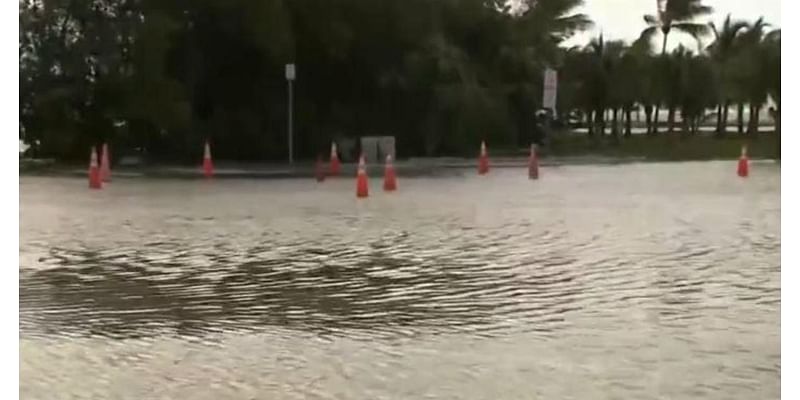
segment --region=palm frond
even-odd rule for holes
[[[673,29],[683,32],[692,36],[693,38],[698,39],[708,34],[710,29],[708,25],[704,24],[685,22],[677,23],[672,25]]]
[[[776,41],[780,41],[781,37],[781,29],[776,29],[769,32],[765,35],[764,40],[770,42]]]
[[[652,55],[652,51],[651,40],[652,35],[650,36],[641,36],[637,39],[631,44],[631,51],[636,53],[644,55]]]
[[[713,7],[707,6],[700,4],[691,4],[689,7],[689,14],[694,17],[706,16],[713,13]]]
[[[649,43],[655,35],[659,32],[659,28],[656,26],[652,26],[647,28],[642,31],[638,40],[647,41],[645,42]]]
[[[591,29],[594,24],[587,14],[574,14],[558,18],[554,23],[554,29],[563,33],[568,36],[570,36],[576,32]]]
[[[664,11],[672,20],[679,21],[685,21],[690,20],[696,17],[707,15],[714,10],[710,7],[702,4],[702,0],[666,0]]]
[[[597,38],[591,40],[586,49],[593,53],[598,55],[602,55],[605,42],[603,33],[601,32]]]
[[[761,17],[751,24],[748,24],[746,30],[742,35],[742,41],[744,45],[752,45],[758,43],[763,39],[765,29],[770,25],[765,22],[763,17]]]
[[[720,34],[715,25],[713,22],[709,22],[708,25],[713,34],[715,38],[715,41],[718,41],[720,37]],[[728,22],[728,20],[726,20],[725,24],[729,23]],[[728,19],[730,16],[729,14]],[[725,26],[724,24],[723,27]]]
[[[659,19],[657,16],[651,15],[647,14],[649,15],[644,15],[644,21],[647,23],[651,25],[655,25],[659,24]]]

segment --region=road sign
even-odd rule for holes
[[[544,75],[543,104],[543,108],[554,110],[556,106],[557,84],[557,73],[554,69],[546,68]]]
[[[295,64],[286,64],[285,69],[285,73],[286,79],[290,81],[294,80],[296,75],[295,70]]]

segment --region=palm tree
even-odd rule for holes
[[[631,114],[634,109],[637,100],[642,99],[648,83],[645,77],[641,74],[643,66],[640,50],[635,43],[632,46],[624,48],[621,57],[613,75],[614,79],[613,85],[615,97],[620,103],[624,113],[625,123],[625,137],[630,137],[632,133],[631,118]]]
[[[780,139],[781,135],[780,124],[780,58],[781,54],[780,41],[781,31],[778,29],[770,32],[765,36],[763,43],[763,65],[764,69],[762,73],[765,79],[767,90],[769,95],[775,103],[775,109],[771,112],[775,125],[775,132],[777,136],[777,150],[776,157],[780,159]]]
[[[646,124],[646,133],[651,134],[656,132],[656,128],[657,118],[654,122],[653,116],[653,112],[659,101],[658,72],[656,68],[657,64],[657,59],[653,55],[652,49],[649,42],[640,38],[632,43],[626,54],[628,66],[635,66],[635,71],[631,76],[635,77],[628,80],[635,83],[634,96],[634,100],[640,104],[644,109]]]
[[[672,53],[660,56],[660,74],[659,78],[662,86],[662,98],[668,110],[668,133],[674,132],[675,122],[675,114],[676,110],[680,105],[682,100],[684,87],[681,85],[682,79],[682,70],[687,61],[691,56],[690,51],[680,44]]]
[[[623,76],[622,62],[623,56],[627,49],[623,41],[610,41],[605,44],[605,49],[602,60],[602,66],[606,80],[607,92],[607,103],[611,110],[612,120],[611,134],[614,139],[618,139],[619,131],[620,110],[624,107],[628,93],[628,88],[622,84],[627,80],[628,76]]]
[[[592,118],[594,109],[590,100],[590,90],[592,89],[587,78],[591,76],[591,67],[590,56],[581,46],[574,46],[565,50],[562,57],[562,63],[559,69],[559,84],[557,101],[560,103],[559,108],[560,112],[569,111],[564,108],[570,108],[572,110],[578,110],[581,117],[586,119],[587,134],[591,137],[594,133],[594,127],[592,122]]]
[[[649,26],[642,32],[641,36],[649,40],[659,31],[663,34],[661,54],[665,54],[668,36],[673,29],[690,35],[699,41],[700,37],[708,33],[709,27],[705,24],[693,22],[695,18],[709,14],[714,10],[711,7],[701,4],[701,0],[656,0],[657,6],[657,13],[654,15],[645,15],[644,20]]]
[[[514,20],[515,39],[523,46],[537,54],[536,58],[553,61],[560,51],[558,45],[578,32],[591,28],[593,23],[586,14],[578,13],[574,11],[583,5],[584,0],[558,0],[554,1],[528,0],[521,0],[517,5]]]
[[[585,78],[588,100],[594,114],[594,127],[601,137],[605,134],[605,112],[608,101],[608,80],[604,64],[605,42],[602,32],[597,39],[594,39],[583,49],[586,54],[587,68],[587,73]]]
[[[747,27],[747,29],[740,37],[741,48],[735,60],[736,66],[734,74],[738,83],[739,105],[739,133],[743,132],[743,112],[745,103],[749,104],[749,116],[747,133],[757,133],[760,110],[767,100],[768,92],[763,72],[764,66],[764,42],[767,24],[762,17]]]
[[[720,96],[720,102],[717,107],[717,134],[722,135],[726,129],[728,118],[728,110],[730,105],[731,95],[728,93],[731,87],[735,86],[735,82],[731,82],[731,61],[734,57],[739,49],[739,43],[740,33],[747,28],[748,24],[743,21],[733,21],[729,13],[719,30],[713,23],[708,23],[714,35],[715,39],[707,48],[708,53],[714,62],[716,67],[719,84]]]
[[[684,133],[697,133],[699,124],[706,109],[714,106],[716,102],[716,83],[713,78],[714,70],[710,57],[685,53],[678,57],[680,74],[679,82],[680,94],[679,100]]]
[[[623,55],[626,51],[626,47],[623,41],[605,41],[602,32],[597,39],[593,39],[583,50],[585,65],[585,74],[584,78],[585,92],[589,103],[594,113],[595,122],[601,137],[604,133],[606,124],[604,113],[610,109],[612,121],[611,133],[616,139],[619,132],[619,110],[624,107],[627,86],[621,84],[625,78],[629,80],[630,76],[621,77],[620,63]]]
[[[701,0],[657,0],[656,14],[645,15],[644,19],[648,26],[641,34],[641,39],[649,42],[658,33],[662,33],[662,43],[661,52],[662,56],[666,55],[667,40],[670,33],[674,30],[688,34],[697,40],[699,46],[700,38],[708,32],[709,28],[706,24],[694,22],[694,18],[709,14],[714,10],[710,7],[703,5]],[[655,113],[654,132],[657,131],[658,109],[658,104],[655,104]],[[674,112],[670,112],[669,127],[671,132],[674,122]]]

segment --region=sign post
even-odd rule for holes
[[[544,139],[550,132],[552,118],[555,118],[556,109],[557,87],[557,71],[551,68],[546,68],[544,72],[543,99],[542,107],[547,111],[544,116],[543,127],[544,131],[540,137],[540,141]]]
[[[544,74],[543,106],[543,108],[550,110],[554,115],[555,113],[557,92],[557,73],[554,69],[546,68]]]
[[[288,126],[287,130],[288,138],[288,155],[289,163],[293,164],[293,82],[296,76],[295,68],[295,64],[291,63],[285,65],[285,75],[288,85]]]

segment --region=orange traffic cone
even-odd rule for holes
[[[539,178],[539,166],[538,157],[536,151],[536,145],[531,143],[529,162],[528,168],[529,170],[529,179],[535,180]]]
[[[392,161],[392,155],[386,155],[386,161],[384,179],[384,186],[383,184],[384,191],[395,191],[397,188],[396,176]]]
[[[363,154],[362,154],[359,161],[357,177],[357,187],[356,194],[358,198],[364,198],[368,197],[368,179],[366,171],[365,162]]]
[[[489,173],[489,162],[485,142],[482,140],[479,161],[478,171],[481,175]]]
[[[738,161],[737,172],[738,176],[743,177],[747,177],[749,174],[749,162],[747,154],[747,146],[743,144],[740,157]]]
[[[88,175],[89,175],[89,188],[94,189],[102,189],[102,182],[98,165],[96,148],[92,146],[90,154],[90,163]]]
[[[110,157],[108,148],[107,144],[104,143],[102,147],[102,151],[100,167],[100,174],[102,182],[111,182],[110,161]]]
[[[213,175],[213,165],[210,148],[208,141],[205,142],[203,161],[203,173],[206,178],[211,178]]]
[[[315,166],[315,175],[317,182],[323,182],[325,179],[325,170],[324,172],[322,157],[318,156]]]
[[[332,142],[331,147],[330,159],[329,174],[331,176],[338,176],[340,172],[340,163],[337,152],[337,146],[335,142]]]

